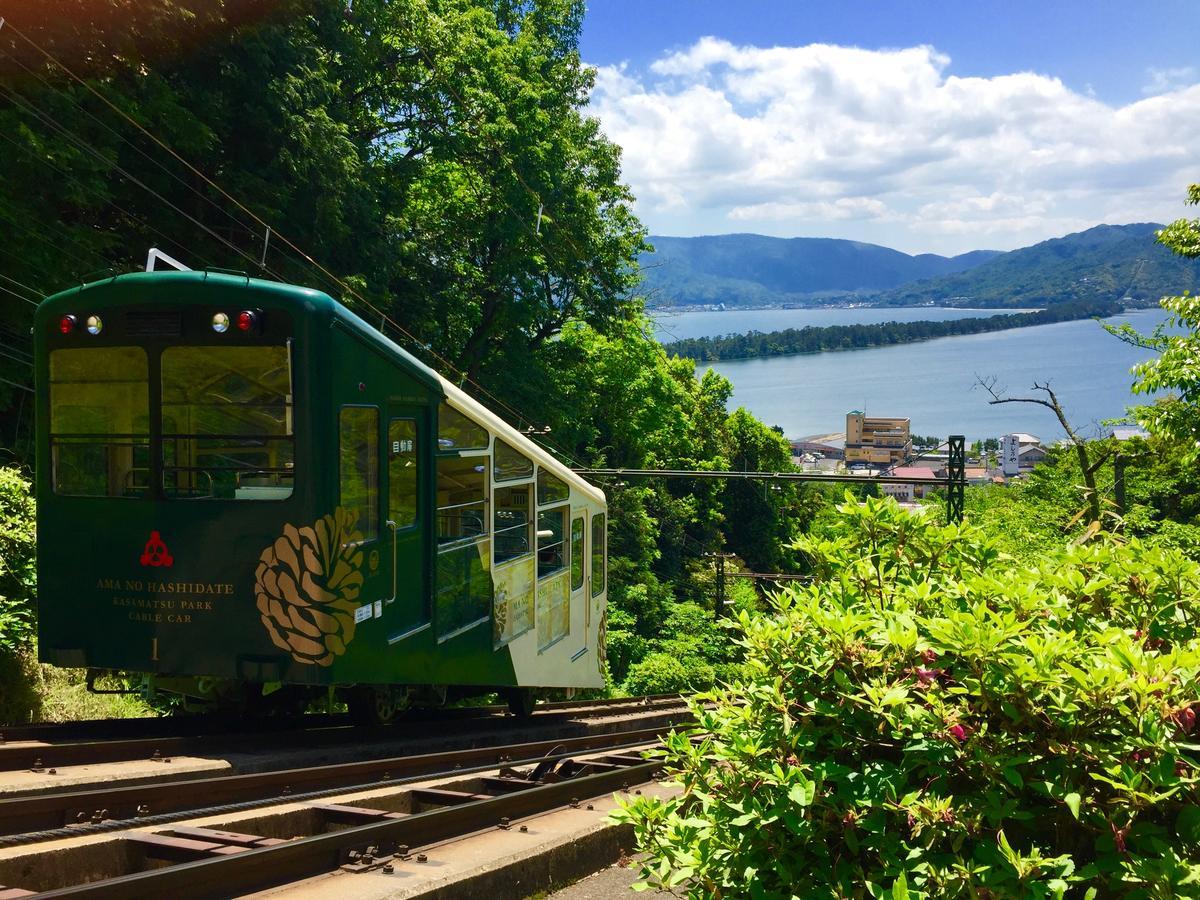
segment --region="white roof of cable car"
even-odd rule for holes
[[[538,465],[567,482],[597,503],[606,504],[604,492],[584,479],[559,461],[547,451],[443,377],[438,375],[450,405],[486,427],[490,431],[527,455]]]
[[[595,502],[603,505],[607,503],[603,491],[581,477],[543,448],[437,372],[406,351],[390,338],[373,327],[351,310],[329,297],[343,316],[356,320],[362,330],[374,339],[384,343],[408,364],[423,371],[438,381],[450,405],[485,427],[492,433],[517,448],[540,466],[568,483]]]

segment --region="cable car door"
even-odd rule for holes
[[[392,578],[391,600],[385,601],[385,618],[389,644],[394,644],[424,629],[430,622],[429,566],[427,541],[429,528],[424,519],[428,512],[429,449],[428,412],[424,407],[392,404],[388,408],[388,419],[385,437],[387,468],[386,511],[386,529],[380,550],[387,556]]]

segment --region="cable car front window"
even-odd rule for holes
[[[283,499],[292,495],[294,476],[293,404],[289,347],[282,345],[228,347],[200,346],[169,347],[162,352],[162,432],[163,490],[169,499]]]
[[[149,463],[149,382],[147,354],[140,346],[56,349],[50,353],[50,439],[53,490],[60,495],[104,497],[144,497],[150,494]]]

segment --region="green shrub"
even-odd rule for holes
[[[36,578],[35,507],[30,484],[18,469],[0,466],[0,654],[14,655],[29,645],[35,632],[34,605]]]
[[[30,648],[16,650],[0,650],[0,725],[21,724],[41,720],[43,710],[42,701],[40,669]]]
[[[636,619],[625,610],[610,604],[608,611],[608,618],[605,648],[608,672],[613,684],[619,684],[624,681],[632,664],[646,655],[648,643],[645,638],[636,632]]]
[[[701,659],[694,657],[680,658],[665,652],[655,652],[649,654],[631,668],[623,687],[626,693],[633,695],[653,695],[706,689],[714,684],[715,674],[711,666]]]
[[[922,896],[1005,897],[1138,895],[1160,897],[1196,895],[1200,876],[1200,745],[1193,743],[1200,706],[1200,642],[1196,629],[1200,566],[1173,550],[1106,538],[1057,550],[1034,567],[1016,565],[973,527],[944,526],[886,500],[844,504],[842,519],[796,546],[809,555],[821,582],[785,592],[770,615],[739,615],[747,657],[745,681],[693,704],[700,743],[683,731],[667,740],[665,767],[683,787],[676,799],[636,798],[617,816],[634,824],[648,882],[684,887],[694,897]]]

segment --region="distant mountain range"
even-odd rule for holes
[[[914,256],[876,245],[836,239],[810,238],[785,239],[746,234],[693,237],[649,237],[656,252],[642,256],[643,286],[651,306],[724,304],[728,306],[811,305],[852,302],[886,305],[948,305],[1006,308],[1044,306],[1075,300],[1119,300],[1126,296],[1150,303],[1162,295],[1195,289],[1200,283],[1200,262],[1182,259],[1154,242],[1154,233],[1161,225],[1146,223],[1114,226],[1104,225],[1009,252],[980,250],[949,258],[928,253]]]

